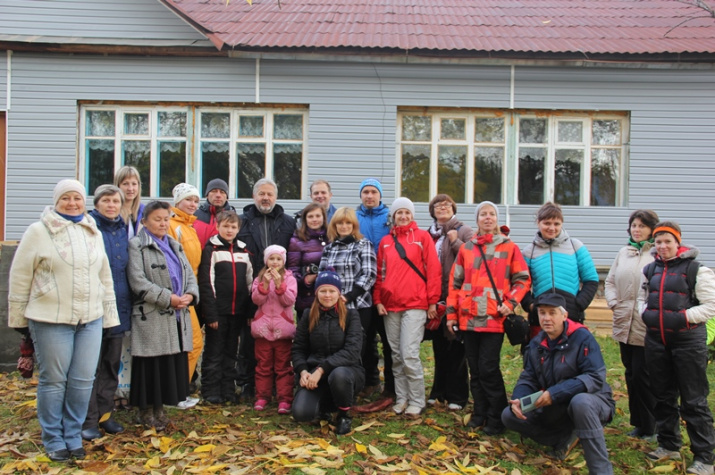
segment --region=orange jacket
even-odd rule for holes
[[[449,284],[449,293],[447,299],[447,321],[458,323],[460,331],[493,332],[503,332],[504,316],[497,311],[498,305],[491,282],[483,264],[483,260],[477,245],[477,236],[475,236],[460,248],[457,258],[451,272]],[[531,280],[527,266],[517,245],[504,235],[498,234],[493,236],[493,242],[488,244],[483,248],[486,258],[486,262],[503,303],[513,310],[531,287]]]

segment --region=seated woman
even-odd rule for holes
[[[142,222],[143,226],[138,235],[130,240],[128,274],[130,286],[136,297],[133,307],[131,343],[132,367],[130,403],[140,409],[141,422],[147,427],[153,427],[157,430],[164,430],[169,422],[164,413],[163,404],[176,405],[187,398],[189,391],[188,352],[192,350],[192,328],[188,306],[198,301],[199,295],[198,285],[190,264],[179,243],[168,235],[171,206],[167,202],[154,201],[146,205]]]
[[[316,298],[310,309],[306,309],[298,324],[292,350],[292,357],[298,389],[293,401],[292,412],[296,421],[303,422],[312,421],[327,412],[338,411],[335,423],[335,434],[342,435],[350,432],[352,420],[349,412],[357,395],[364,385],[365,375],[360,359],[362,343],[362,329],[357,311],[347,309],[341,297],[342,284],[337,274],[331,271],[321,271],[315,282]]]

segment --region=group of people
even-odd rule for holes
[[[125,430],[112,416],[123,334],[131,329],[131,405],[138,407],[142,424],[162,431],[169,422],[164,405],[188,408],[199,401],[190,394],[201,354],[201,396],[207,404],[237,403],[243,397],[258,411],[266,410],[275,395],[278,414],[291,414],[299,422],[334,416],[336,434],[349,433],[356,398],[379,393],[395,413],[417,416],[429,405],[444,403],[451,411],[465,408],[470,390],[474,406],[467,426],[495,436],[510,428],[552,448],[553,455],[562,459],[579,439],[590,473],[612,473],[602,427],[614,416],[615,407],[599,345],[582,322],[597,289],[599,277],[587,248],[562,229],[564,218],[560,206],[548,202],[537,212],[535,239],[522,249],[509,238],[509,228],[500,225],[498,206],[488,201],[477,204],[473,228],[456,218],[457,204],[448,194],[438,194],[428,204],[433,223],[427,231],[417,227],[414,204],[403,196],[383,205],[381,183],[372,177],[361,181],[358,209],[333,207],[330,183],[320,179],[310,186],[312,202],[293,218],[277,203],[278,187],[267,177],[254,184],[253,201],[240,215],[228,202],[228,184],[217,178],[206,185],[204,204],[197,188],[184,182],[173,188],[174,206],[162,201],[141,204],[141,179],[133,166],[117,171],[114,185],[102,185],[94,192],[94,209],[86,214],[84,186],[75,180],[61,180],[54,189],[54,203],[24,234],[11,269],[9,304],[10,327],[28,327],[35,342],[39,369],[38,412],[45,447],[51,460],[85,457],[82,441]],[[681,230],[675,222],[660,222],[651,210],[638,210],[629,217],[629,244],[619,252],[606,280],[606,298],[614,313],[614,338],[619,342],[626,373],[633,437],[658,437],[658,448],[647,455],[653,459],[680,458],[679,417],[685,419],[695,459],[687,473],[712,473],[715,434],[707,400],[705,321],[715,313],[715,273],[694,261],[698,250],[681,244]],[[499,366],[506,318],[522,305],[532,329],[523,344],[524,369],[509,400]],[[434,382],[427,397],[420,351],[422,339],[432,339],[435,363]],[[380,378],[377,334],[383,344],[384,388]]]

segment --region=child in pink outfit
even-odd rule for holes
[[[282,414],[289,414],[293,398],[294,376],[291,360],[292,340],[296,332],[293,310],[297,294],[297,283],[290,270],[285,269],[286,249],[278,245],[271,245],[264,250],[264,262],[266,266],[260,272],[252,284],[252,299],[258,309],[251,323],[251,333],[255,340],[255,356],[257,363],[255,373],[256,400],[254,410],[264,410],[273,393],[273,381],[275,377],[278,412]]]

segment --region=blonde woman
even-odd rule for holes
[[[127,225],[129,239],[137,235],[141,227],[144,206],[141,202],[141,195],[142,191],[141,184],[141,179],[138,170],[132,166],[124,166],[115,172],[114,185],[120,188],[124,194],[125,199],[120,214]]]

